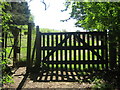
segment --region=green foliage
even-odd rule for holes
[[[22,25],[27,24],[29,22],[30,12],[28,8],[28,3],[26,2],[9,2],[9,6],[7,5],[6,7],[6,4],[4,9],[3,7],[3,11],[7,12],[5,13],[10,13],[12,15],[11,20],[11,22],[9,18],[9,21],[7,23],[11,24]]]
[[[74,1],[76,2],[71,2],[71,5],[68,6],[72,8],[71,16],[70,17],[77,20],[76,24],[74,24],[78,27],[81,27],[87,30],[94,30],[96,29],[100,31],[103,31],[108,29],[109,30],[113,30],[117,32],[118,30],[119,27],[120,29],[120,22],[119,24],[120,18],[120,3],[118,2],[80,2]]]
[[[1,60],[3,61],[0,63],[1,66],[2,64],[2,76],[4,76],[0,79],[0,83],[4,83],[2,84],[8,83],[12,83],[13,81],[11,76],[10,73],[11,72],[9,67],[6,65],[11,62],[10,61],[9,59],[4,57],[3,60],[2,59],[2,57],[0,57],[0,61]],[[6,51],[7,53],[7,50],[3,50],[5,51],[1,53],[0,52],[1,56],[5,54]]]
[[[7,64],[9,63],[9,59],[4,57],[2,57],[4,58],[0,57],[0,60],[2,60],[0,64],[2,67],[2,76],[3,76],[0,81],[0,83],[4,83],[2,84],[7,83],[11,83],[12,81],[13,83],[12,78],[9,74],[8,72],[11,72],[6,69],[8,69]],[[6,2],[0,2],[1,5],[0,6],[2,8],[1,13],[2,11],[1,15],[2,13],[1,19],[2,17],[2,24],[1,22],[2,26],[2,29],[5,31],[2,33],[6,33],[9,28],[9,25],[7,23],[8,21],[12,21],[11,18],[11,14],[9,13],[7,13],[3,10],[7,7],[5,6],[9,6],[10,5]],[[7,49],[3,48],[2,53],[1,51],[0,56],[5,56],[5,52],[8,52]],[[1,40],[1,42],[2,42],[2,41]],[[7,70],[7,71],[6,72],[6,70]]]
[[[3,33],[7,33],[11,31],[12,30],[17,27],[18,28],[22,28],[20,27],[26,28],[26,26],[17,26],[19,25],[23,24],[22,25],[28,24],[29,20],[31,22],[33,22],[33,17],[32,17],[28,8],[28,3],[26,2],[0,2],[0,14],[2,14],[1,19],[2,19],[2,23],[1,23],[3,31]],[[4,84],[5,83],[12,83],[11,70],[9,66],[7,65],[10,63],[10,59],[9,59],[5,57],[5,53],[9,53],[10,48],[6,47],[8,48],[3,48],[2,52],[0,54],[4,56],[4,58],[0,57],[0,58],[2,61],[1,63],[0,61],[0,65],[2,65],[2,69],[3,79],[2,77],[0,81]],[[10,43],[9,41],[8,45]],[[15,34],[17,34],[16,32]],[[1,40],[0,42],[2,42]],[[11,28],[12,26],[12,29]]]
[[[6,73],[3,77],[2,83],[4,84],[7,83],[14,83],[14,82],[11,76],[7,74]]]
[[[7,24],[6,24],[9,20],[12,21],[11,18],[11,14],[9,13],[7,13],[3,10],[2,11],[2,29],[3,27],[4,31],[7,31],[9,29],[9,25]],[[5,6],[9,6],[10,5],[6,2],[2,2],[0,6],[2,7],[2,9],[5,9]]]
[[[108,83],[104,82],[105,81],[101,79],[97,79],[97,78],[92,82],[94,85],[92,87],[93,90],[96,90],[96,88],[101,90],[105,90],[109,88],[110,90],[114,90],[113,86]]]

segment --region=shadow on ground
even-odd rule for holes
[[[21,82],[18,87],[18,89],[21,89],[24,85],[25,81],[26,83],[27,78],[31,79],[34,82],[75,82],[86,83],[90,83],[97,79],[98,81],[99,79],[103,80],[110,85],[117,87],[120,86],[119,84],[119,80],[120,80],[118,76],[119,76],[119,73],[118,72],[113,70],[114,71],[108,70],[95,70],[91,69],[82,71],[83,70],[79,71],[81,70],[77,71],[78,70],[74,71],[76,70],[60,70],[52,69],[54,70],[46,69],[42,69],[36,70],[38,69],[33,68],[32,72],[30,74],[26,74]],[[104,83],[100,85],[104,86],[106,85],[103,85]],[[99,82],[96,83],[99,84]]]
[[[93,78],[95,78],[98,73],[99,75],[98,71],[91,71],[93,70],[89,71],[91,70],[87,71],[82,71],[68,70],[41,70],[41,71],[34,73],[36,72],[31,73],[29,77],[29,78],[35,82],[89,82],[93,80],[95,79]]]

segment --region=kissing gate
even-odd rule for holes
[[[47,33],[43,33],[39,32],[39,27],[37,27],[36,45],[36,56],[35,67],[40,67],[46,69],[46,68],[50,70],[50,69],[61,70],[88,70],[91,68],[95,70],[100,70],[107,69],[108,67],[107,41],[107,33],[105,32],[65,32]]]

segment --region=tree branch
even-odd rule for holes
[[[45,5],[45,9],[46,11],[49,6],[47,8],[47,6],[44,0],[40,1]]]

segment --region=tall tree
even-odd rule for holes
[[[71,6],[72,10],[70,18],[76,19],[77,21],[75,25],[78,27],[81,27],[88,30],[93,30],[97,29],[98,30],[103,31],[107,29],[110,30],[115,30],[113,31],[118,33],[118,28],[120,28],[120,3],[118,2],[73,2]]]
[[[5,9],[3,9],[6,13],[10,13],[12,16],[11,21],[10,19],[8,23],[10,24],[23,25],[27,24],[29,21],[30,13],[29,9],[28,4],[27,2],[9,2],[10,5],[5,7]]]

